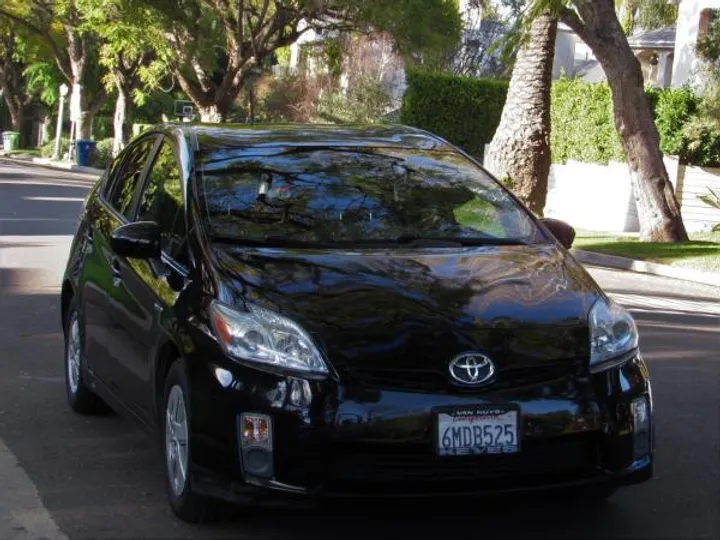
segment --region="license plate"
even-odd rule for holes
[[[489,454],[500,454],[517,453],[520,449],[518,430],[518,422],[519,412],[517,408],[506,406],[482,406],[440,411],[437,416],[437,451],[439,456],[451,456]]]

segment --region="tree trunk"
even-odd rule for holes
[[[113,156],[117,156],[123,149],[128,138],[128,133],[127,114],[129,106],[129,91],[120,79],[116,75],[115,80],[118,95],[115,106],[114,119],[114,127]]]
[[[546,201],[548,180],[551,162],[550,149],[550,92],[557,26],[557,20],[553,15],[546,13],[538,16],[533,22],[528,35],[518,53],[500,123],[491,143],[485,164],[488,169],[500,179],[537,215],[542,216]]]
[[[616,15],[613,0],[574,0],[577,12],[567,9],[562,12],[561,19],[573,29],[590,47],[604,69],[612,93],[615,124],[631,170],[634,197],[637,205],[640,224],[640,236],[642,241],[673,242],[688,241],[688,236],[682,220],[680,208],[667,172],[659,145],[659,136],[644,90],[644,83],[640,64],[630,48]]]
[[[219,123],[223,122],[226,116],[227,111],[222,111],[217,104],[212,104],[205,106],[198,106],[198,109],[200,116],[202,122],[211,123]]]
[[[22,126],[24,114],[24,105],[20,99],[16,100],[10,99],[6,99],[5,101],[10,115],[12,130],[18,132],[22,132]],[[13,101],[17,101],[14,104]]]

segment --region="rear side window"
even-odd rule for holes
[[[129,219],[134,195],[149,155],[155,143],[156,138],[149,138],[141,141],[129,148],[121,155],[119,164],[113,166],[111,174],[113,178],[108,199],[112,207]]]
[[[163,141],[156,158],[148,174],[147,181],[140,199],[137,221],[153,221],[159,224],[162,234],[162,249],[173,258],[183,264],[187,263],[185,238],[186,236],[181,172],[178,166],[172,146],[167,141]]]

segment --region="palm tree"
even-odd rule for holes
[[[566,24],[590,47],[603,68],[612,92],[615,125],[628,161],[640,223],[640,238],[645,241],[680,242],[688,239],[677,200],[659,149],[659,136],[644,90],[644,81],[640,65],[630,47],[616,12],[616,0],[530,0],[529,18],[533,21],[529,35],[518,55],[500,125],[491,145],[486,165],[500,177],[507,179],[514,190],[534,212],[541,214],[546,194],[549,163],[549,92],[555,30],[553,14]],[[633,13],[641,14],[643,5],[648,21],[653,19],[646,14],[659,9],[659,0],[637,0]]]
[[[533,18],[527,35],[519,48],[499,126],[491,142],[485,164],[487,168],[507,184],[522,201],[537,215],[542,215],[546,200],[548,178],[551,164],[550,147],[550,90],[557,29],[557,18],[548,10]]]

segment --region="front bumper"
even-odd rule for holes
[[[330,496],[424,496],[510,493],[597,484],[621,486],[645,481],[652,477],[654,436],[651,393],[647,367],[639,355],[617,367],[601,373],[561,378],[520,388],[486,391],[480,394],[434,393],[349,387],[332,380],[312,381],[265,373],[218,358],[216,363],[201,359],[191,361],[192,401],[193,486],[199,493],[236,502],[281,495],[321,497]],[[520,407],[520,454],[437,458],[432,433],[436,407],[508,402]],[[269,477],[256,477],[244,468],[238,436],[238,416],[245,412],[269,415],[273,424],[273,474]],[[645,446],[638,444],[631,404],[639,399],[647,400],[649,424]]]

